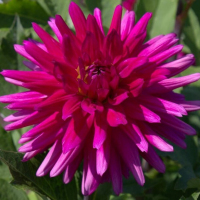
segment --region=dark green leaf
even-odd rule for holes
[[[177,8],[178,0],[172,0],[168,1],[164,0],[156,0],[152,1],[146,0],[140,0],[137,5],[136,10],[137,19],[142,18],[140,17],[146,13],[144,12],[152,12],[153,14],[153,16],[151,20],[150,21],[148,28],[148,34],[149,38],[151,38],[161,34],[165,34],[170,33],[173,31],[175,22],[175,17]]]
[[[25,192],[16,188],[11,185],[6,181],[2,179],[0,179],[0,199],[3,200],[28,200],[28,198]]]
[[[96,1],[92,0],[86,0],[86,2],[87,6],[91,13],[93,13],[93,10],[97,7],[100,9],[102,9],[101,0],[94,0]]]
[[[1,18],[0,23],[0,27],[10,27],[15,16],[17,14],[19,15],[21,20],[24,27],[31,27],[31,22],[35,22],[43,24],[47,21],[49,17],[47,14],[36,1],[24,0],[12,0],[7,3],[1,4],[0,5],[0,16]]]
[[[11,133],[6,132],[1,126],[0,128],[0,149],[1,149],[9,151],[16,151],[16,149],[13,143],[13,142],[12,138]]]
[[[71,0],[37,0],[38,4],[40,4],[41,7],[45,10],[48,15],[53,17],[57,14],[61,15],[65,20],[68,12],[68,8],[70,1]]]
[[[108,29],[110,26],[110,25],[114,11],[115,7],[121,3],[121,1],[119,0],[102,0],[102,16],[103,26],[107,27]]]
[[[200,36],[199,38],[200,32],[200,24],[199,26],[200,18],[199,20],[195,13],[191,8],[188,13],[188,16],[184,25],[183,32],[184,35],[183,40],[184,44],[190,49],[190,53],[191,51],[195,56],[196,60],[196,64],[199,65],[200,65]]]
[[[196,177],[193,170],[191,165],[186,165],[188,166],[184,166],[182,169],[181,168],[179,172],[181,177],[176,183],[175,188],[177,190],[186,190],[188,187],[188,182],[192,179]]]
[[[8,165],[11,171],[12,175],[14,179],[12,183],[19,187],[25,187],[33,190],[42,195],[47,196],[51,199],[54,200],[59,200],[63,199],[68,200],[76,200],[77,198],[77,194],[75,181],[73,179],[69,184],[65,185],[62,181],[62,180],[61,176],[53,178],[49,178],[48,176],[37,178],[35,174],[37,169],[40,162],[42,162],[37,159],[32,159],[31,161],[25,162],[21,162],[23,155],[19,153],[10,152],[6,151],[0,150],[0,158],[4,163]]]

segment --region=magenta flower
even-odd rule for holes
[[[175,45],[177,41],[176,34],[160,35],[144,43],[147,34],[146,29],[152,13],[146,13],[135,25],[135,16],[133,11],[125,13],[121,21],[122,7],[117,5],[107,36],[104,32],[101,20],[101,12],[97,7],[94,11],[94,15],[89,15],[86,20],[80,8],[74,3],[70,3],[69,12],[75,27],[76,35],[71,31],[59,15],[49,21],[50,26],[56,34],[58,41],[53,38],[34,22],[33,27],[43,43],[32,40],[24,41],[23,46],[15,44],[15,50],[30,61],[23,62],[32,71],[3,70],[2,74],[8,82],[28,89],[28,91],[0,97],[0,102],[9,103],[7,108],[18,112],[5,118],[5,122],[14,122],[4,127],[8,131],[34,125],[29,131],[22,135],[18,143],[25,143],[18,151],[25,153],[23,161],[27,161],[37,154],[49,149],[49,152],[37,171],[37,176],[43,176],[49,173],[51,177],[57,176],[64,171],[63,180],[65,184],[71,181],[78,166],[83,160],[82,194],[88,195],[95,191],[99,184],[108,181],[112,182],[116,195],[122,192],[122,175],[128,179],[130,170],[137,182],[141,185],[145,183],[140,161],[140,155],[159,172],[165,172],[165,167],[162,161],[156,153],[154,147],[162,151],[173,151],[173,147],[162,138],[166,138],[182,148],[187,147],[184,141],[185,135],[195,135],[195,130],[178,118],[190,111],[200,109],[200,101],[186,101],[183,95],[174,93],[174,89],[187,85],[200,79],[200,73],[190,75],[183,77],[171,78],[187,68],[194,62],[194,56],[190,54],[180,59],[168,63],[164,61],[182,50],[183,45]]]
[[[122,5],[125,9],[129,11],[133,10],[135,5],[137,1],[138,0],[124,0],[122,3]]]

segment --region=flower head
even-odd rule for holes
[[[146,13],[135,25],[135,16],[133,11],[125,13],[121,21],[122,7],[117,5],[107,36],[103,30],[100,10],[96,8],[93,15],[89,15],[86,19],[81,10],[75,3],[70,3],[69,12],[75,27],[76,35],[71,31],[59,15],[49,21],[50,26],[56,34],[58,41],[33,22],[33,29],[41,39],[42,43],[32,40],[24,41],[23,45],[15,45],[15,50],[30,61],[23,62],[31,71],[4,70],[1,73],[8,82],[28,89],[28,91],[0,97],[0,102],[9,103],[7,108],[18,112],[5,118],[6,122],[13,122],[5,127],[8,131],[34,125],[29,131],[23,134],[19,142],[24,144],[18,151],[25,153],[23,161],[27,161],[37,154],[50,149],[47,155],[37,171],[37,176],[43,176],[50,173],[51,178],[64,172],[63,179],[64,183],[71,181],[78,166],[83,160],[82,194],[87,195],[95,191],[99,184],[108,181],[112,182],[114,191],[118,194],[122,191],[122,175],[128,179],[130,170],[137,182],[141,185],[145,183],[140,161],[140,155],[150,163],[158,172],[165,172],[165,167],[162,161],[156,153],[154,148],[164,151],[173,151],[173,147],[165,141],[164,137],[184,149],[186,145],[184,141],[185,135],[195,135],[195,130],[191,127],[177,118],[187,114],[187,112],[199,109],[200,105],[198,101],[186,101],[183,95],[174,93],[173,90],[198,80],[200,77],[199,73],[181,77],[171,78],[187,68],[194,62],[194,57],[190,54],[172,62],[165,62],[168,58],[182,51],[182,45],[175,45],[177,41],[176,34],[160,35],[144,43],[147,34],[146,29],[152,13]]]

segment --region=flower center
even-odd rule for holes
[[[112,69],[113,67],[112,65],[99,62],[95,62],[91,64],[92,65],[82,67],[82,70],[80,67],[81,79],[83,80],[79,80],[79,92],[85,96],[95,101],[97,100],[100,101],[104,101],[109,95],[112,89],[113,89],[110,83],[111,83],[113,78],[113,74],[115,74]]]
[[[92,78],[94,78],[99,75],[104,75],[109,76],[109,66],[105,66],[93,64],[91,65],[90,65],[86,71],[89,77],[90,76]]]

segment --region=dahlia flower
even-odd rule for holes
[[[13,122],[4,127],[8,131],[34,125],[31,129],[23,134],[19,142],[24,145],[19,148],[19,152],[25,153],[23,161],[27,161],[36,155],[44,151],[49,150],[44,160],[37,171],[36,176],[43,176],[49,173],[52,178],[63,172],[63,180],[66,184],[71,181],[79,165],[83,160],[82,193],[88,195],[95,191],[100,183],[108,181],[112,182],[113,189],[117,195],[122,192],[122,176],[128,179],[130,170],[136,181],[142,186],[145,181],[140,160],[140,156],[160,172],[165,172],[165,167],[154,148],[168,152],[173,151],[173,146],[167,142],[165,138],[183,148],[187,147],[184,141],[185,135],[195,135],[195,130],[177,117],[181,117],[189,111],[200,109],[200,101],[186,101],[183,96],[172,91],[177,88],[184,86],[200,79],[199,73],[181,77],[171,78],[190,66],[194,61],[194,56],[190,54],[171,62],[165,62],[168,58],[182,51],[183,45],[176,45],[178,40],[175,34],[160,35],[144,43],[147,33],[146,28],[152,14],[147,12],[135,25],[135,15],[133,11],[127,11],[121,20],[123,10],[120,5],[116,7],[108,33],[104,33],[101,18],[101,12],[97,7],[94,11],[94,15],[88,15],[87,20],[77,5],[72,2],[69,7],[69,12],[75,28],[76,34],[71,31],[61,17],[57,15],[48,22],[58,39],[54,39],[37,24],[33,23],[33,28],[43,43],[32,40],[24,41],[22,45],[14,45],[15,50],[29,61],[23,62],[31,71],[5,70],[1,72],[7,82],[26,88],[28,91],[8,95],[0,97],[0,101],[9,104],[6,108],[18,111],[5,118],[5,122]]]

